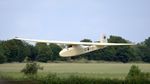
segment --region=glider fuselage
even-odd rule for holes
[[[60,51],[59,55],[63,57],[70,57],[79,55],[83,54],[94,51],[100,49],[104,48],[105,47],[107,46],[93,46],[95,45],[89,46],[83,46],[79,45],[75,45],[73,46],[68,48],[64,48],[64,49]]]

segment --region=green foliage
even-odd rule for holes
[[[108,40],[108,42],[117,43],[127,43],[127,40],[126,40],[119,36],[114,36],[112,34]]]
[[[130,57],[135,55],[133,53],[132,51],[134,50],[130,47],[128,46],[114,46],[112,47],[107,47],[101,50],[97,50],[100,52],[95,52],[98,54],[95,56],[96,58],[97,59],[109,61],[120,61],[124,63],[128,62],[129,60],[130,62]],[[113,43],[127,43],[129,42],[121,37],[115,36],[110,36],[110,39],[109,37],[108,42]]]
[[[120,76],[119,79],[115,79],[115,77],[112,78],[108,76],[106,77],[91,77],[91,75],[84,75],[87,73],[69,73],[69,75],[65,76],[59,73],[42,73],[38,74],[33,78],[32,79],[30,75],[28,75],[26,76],[30,78],[23,77],[25,76],[20,73],[19,74],[15,72],[16,73],[8,72],[0,72],[0,79],[15,80],[19,80],[19,81],[23,80],[21,83],[25,83],[23,82],[24,80],[28,80],[35,81],[35,84],[39,83],[40,84],[150,84],[150,73],[145,73],[141,72],[141,71],[138,67],[138,66],[133,65],[129,71],[129,73],[125,79],[123,78],[120,79]],[[111,71],[110,72],[116,67],[111,67],[111,69],[110,66],[106,69],[110,69],[107,71]],[[120,65],[127,66],[123,64],[122,64]],[[105,76],[103,75],[97,75],[100,76]],[[93,66],[93,65],[94,64],[90,65]],[[141,65],[142,67],[144,66],[142,65]],[[90,73],[93,74],[93,73],[94,72]],[[19,77],[14,77],[17,76]],[[107,65],[106,63],[105,65]],[[146,63],[145,65],[147,65]],[[58,67],[60,67],[59,65]],[[87,67],[89,67],[88,65]],[[92,68],[91,66],[90,68]],[[119,69],[118,67],[117,69]],[[107,72],[106,74],[108,74]],[[114,74],[113,76],[115,76]]]
[[[146,46],[150,48],[150,37],[144,41]]]
[[[115,50],[111,47],[108,47],[102,50],[99,50],[100,54],[100,59],[108,61],[113,61],[113,57],[115,56],[115,52],[117,52],[112,50]]]
[[[132,65],[130,70],[129,71],[129,72],[126,78],[130,79],[133,78],[140,77],[141,75],[141,70],[137,67],[139,66]]]
[[[79,42],[93,42],[89,39],[84,39]]]
[[[66,78],[62,77],[58,77],[56,73],[55,74],[51,73],[47,75],[47,76],[40,80],[41,83],[46,84],[149,84],[150,82],[150,73],[145,73],[141,72],[141,71],[138,67],[138,66],[133,65],[129,71],[129,72],[127,76],[124,80],[116,79],[102,78],[104,79],[100,78],[90,78],[85,76],[83,77],[84,76],[79,76],[75,74],[73,74]]]
[[[103,49],[98,50],[90,53],[84,54],[80,56],[76,57],[71,57],[75,60],[78,59],[82,59],[84,58],[88,60],[99,60],[114,61],[120,61],[124,63],[126,63],[132,61],[141,61],[141,60],[145,62],[150,62],[150,47],[148,47],[150,38],[148,39],[146,39],[143,43],[142,41],[142,46],[140,43],[140,45],[138,44],[134,46],[109,46]],[[124,38],[117,36],[110,36],[110,39],[109,37],[108,42],[113,43],[130,43],[129,41],[124,39]],[[84,42],[91,42],[91,41],[84,39],[80,41]]]
[[[30,45],[28,43],[27,50],[28,48],[28,53],[29,55],[25,57],[29,57],[27,58],[31,60],[29,61],[35,61],[37,57],[37,51],[35,47],[36,46]]]
[[[17,40],[13,40],[15,39],[4,41],[0,41],[0,63],[9,62],[20,62],[24,61],[25,57],[29,57],[31,60],[32,61],[38,61],[42,62],[53,61],[65,61],[85,59],[88,60],[97,60],[114,61],[120,61],[124,63],[126,63],[132,61],[140,61],[149,62],[150,64],[150,37],[146,39],[144,39],[146,40],[134,46],[109,46],[103,49],[97,50],[93,52],[89,53],[74,57],[68,58],[63,58],[59,56],[59,51],[60,53],[61,49],[58,45],[54,44],[46,45],[48,44],[42,43],[38,43],[34,46],[27,43],[23,41]],[[111,35],[109,39],[108,37],[108,42],[117,43],[129,43],[129,41],[121,37],[117,36],[113,36]],[[89,39],[84,39],[80,41],[83,42],[93,42]]]
[[[66,78],[58,77],[57,74],[51,73],[49,74],[45,77],[40,80],[41,83],[44,84],[122,84],[123,82],[123,80],[115,79],[108,79],[110,78],[103,79],[99,79],[84,77],[78,76],[74,74],[73,74]]]
[[[0,64],[3,63],[7,62],[6,61],[6,56],[2,53],[0,53]]]
[[[37,51],[37,60],[41,62],[47,62],[48,60],[52,60],[52,51],[50,47],[45,43],[37,43],[35,47]]]
[[[150,52],[149,54],[150,50],[150,37],[143,42],[137,45],[137,46],[139,50],[139,54],[144,62],[149,62],[150,64]]]
[[[7,57],[7,61],[10,62],[16,61],[21,62],[23,61],[25,57],[29,55],[28,51],[26,45],[27,47],[27,43],[23,42],[19,40],[9,40],[7,41],[2,43],[4,51],[4,55]]]
[[[129,61],[129,56],[131,55],[130,48],[129,46],[115,46],[117,47],[113,47],[115,51],[114,54],[114,58],[115,56],[114,60],[124,62],[125,63]],[[124,39],[120,37],[116,36],[110,36],[110,39],[109,37],[108,42],[117,43],[126,43],[128,42]]]
[[[26,75],[28,76],[29,74],[29,76],[32,75],[36,75],[39,69],[42,70],[44,68],[40,66],[40,65],[35,62],[28,62],[26,65],[21,71],[22,72]]]
[[[103,49],[98,50],[93,52],[82,55],[80,56],[83,56],[79,58],[83,58],[83,57],[89,60],[99,60],[114,61],[120,61],[124,63],[134,60],[134,57],[136,57],[136,53],[133,52],[136,50],[129,46],[115,46],[111,47],[107,47]],[[117,43],[127,43],[129,42],[121,37],[117,36],[110,36],[110,39],[109,37],[108,42]],[[136,60],[138,60],[137,58]]]
[[[6,56],[4,55],[4,51],[2,47],[2,43],[0,43],[0,64],[6,62]]]
[[[61,57],[59,56],[59,52],[62,50],[61,47],[60,47],[56,44],[50,44],[49,46],[52,51],[51,61],[52,59],[52,61],[57,60],[61,60]]]
[[[130,46],[130,53],[131,53],[129,57],[130,58],[129,61],[135,62],[133,61],[137,62],[135,61],[141,61],[142,60],[141,57],[140,53],[141,55],[141,53],[138,47],[136,46],[138,45],[133,45],[135,46]]]
[[[150,80],[150,73],[146,73],[142,72],[141,71],[138,67],[139,66],[132,65],[130,70],[129,71],[128,76],[127,74],[126,81],[124,82],[131,84],[144,84],[142,83],[146,84],[149,84]]]
[[[47,76],[41,79],[40,80],[41,83],[44,84],[63,84],[61,82],[63,81],[55,74],[57,73],[49,73]]]

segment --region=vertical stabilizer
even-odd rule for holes
[[[103,34],[100,39],[100,43],[107,43],[107,39],[106,35]]]

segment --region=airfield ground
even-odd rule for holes
[[[142,72],[150,72],[150,64],[144,63],[126,63],[128,64],[120,63],[39,63],[44,69],[39,71],[38,75],[47,75],[49,73],[56,73],[61,77],[67,77],[69,75],[73,75],[71,74],[77,75],[89,77],[96,78],[116,78],[123,79],[127,74],[129,70],[132,65],[138,65]],[[25,63],[6,63],[4,64],[0,64],[0,75],[5,75],[9,77],[14,77],[12,78],[18,79],[24,75],[21,72],[20,74],[21,69],[25,66]]]

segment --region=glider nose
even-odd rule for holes
[[[72,49],[62,49],[64,50],[60,51],[59,55],[62,57],[71,57],[77,54],[75,53],[74,53]]]
[[[67,52],[66,54],[67,50],[66,49],[62,49],[64,50],[60,51],[59,55],[62,57],[68,57]]]

